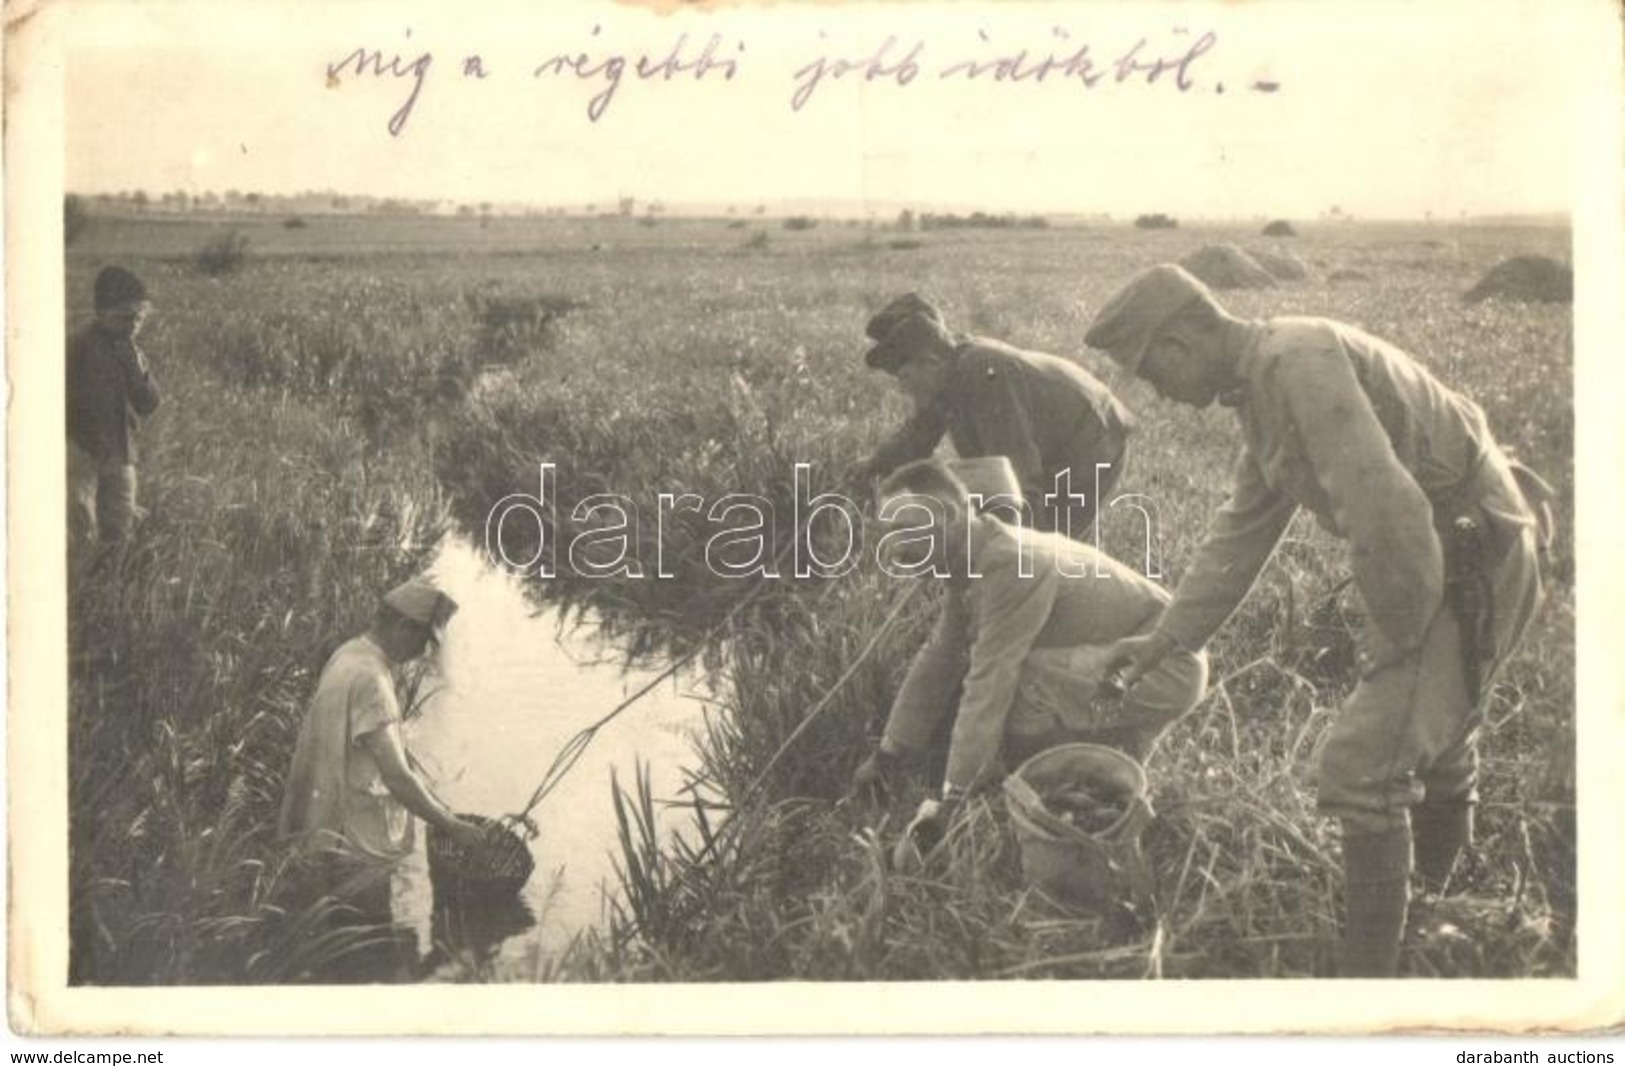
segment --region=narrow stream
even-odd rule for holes
[[[445,685],[406,730],[408,747],[426,768],[439,795],[457,811],[497,816],[520,810],[564,743],[660,672],[660,665],[626,668],[617,648],[602,639],[590,615],[579,625],[561,631],[556,610],[537,607],[514,577],[490,566],[482,553],[465,540],[453,539],[443,548],[432,569],[435,581],[460,604],[441,653]],[[516,906],[461,917],[455,930],[436,918],[422,845],[397,875],[393,893],[395,919],[415,931],[420,955],[431,958],[430,981],[465,972],[471,956],[507,980],[544,979],[549,964],[577,933],[601,924],[605,890],[614,891],[617,825],[611,798],[612,771],[629,790],[639,763],[647,763],[655,797],[675,799],[694,756],[692,738],[716,700],[699,670],[686,670],[656,688],[601,730],[573,770],[532,815],[541,835],[531,844],[537,868]],[[688,812],[674,806],[662,814],[668,836],[693,821]]]

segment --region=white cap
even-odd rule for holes
[[[384,595],[382,602],[404,617],[428,625],[438,639],[446,625],[458,609],[458,604],[443,592],[420,580],[413,580],[401,584]]]

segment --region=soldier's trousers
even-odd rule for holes
[[[1205,695],[1208,670],[1206,653],[1171,652],[1118,700],[1098,694],[1095,679],[1105,673],[1109,646],[1086,646],[1073,649],[1035,649],[1028,657],[1006,729],[1006,752],[1012,764],[1060,743],[1081,742],[1101,744],[1119,749],[1141,761],[1147,757],[1163,732],[1197,705]]]
[[[1119,700],[1098,696],[1097,680],[1105,671],[1110,645],[1034,649],[1027,656],[1005,726],[1003,755],[1006,765],[1011,767],[1042,750],[1064,743],[1084,742],[1108,745],[1143,761],[1166,729],[1196,706],[1206,692],[1207,654],[1172,653]],[[958,701],[958,690],[943,693],[940,700],[915,701],[894,712],[887,726],[887,738],[903,749],[927,753],[946,744]]]
[[[1325,738],[1319,756],[1319,807],[1323,813],[1341,818],[1352,832],[1380,832],[1407,826],[1410,809],[1419,804],[1471,804],[1477,802],[1477,738],[1486,700],[1471,700],[1464,670],[1461,630],[1454,610],[1441,606],[1418,651],[1362,677]],[[1534,530],[1523,530],[1504,549],[1494,571],[1495,657],[1483,673],[1481,692],[1488,693],[1495,672],[1511,652],[1541,598]]]

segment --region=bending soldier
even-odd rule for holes
[[[1099,505],[1096,496],[1110,491],[1121,474],[1133,421],[1128,411],[1106,387],[1078,365],[1052,355],[1020,350],[994,340],[953,336],[936,307],[912,293],[898,297],[871,318],[865,330],[875,344],[864,356],[867,366],[892,374],[915,406],[911,418],[869,458],[852,470],[854,480],[880,479],[904,463],[929,457],[946,433],[960,458],[1008,456],[1039,528],[1086,540]]]
[[[1430,885],[1443,885],[1471,834],[1478,768],[1476,737],[1489,680],[1521,636],[1541,597],[1537,553],[1549,487],[1501,453],[1478,406],[1446,388],[1404,352],[1351,326],[1319,318],[1238,319],[1226,312],[1203,284],[1178,267],[1163,265],[1140,274],[1102,309],[1085,337],[1168,399],[1202,409],[1216,401],[1236,411],[1243,437],[1232,494],[1218,513],[1153,632],[1124,641],[1117,650],[1130,682],[1172,654],[1201,649],[1244,599],[1299,507],[1309,509],[1329,532],[1349,542],[1354,579],[1368,615],[1357,684],[1319,754],[1319,808],[1341,820],[1347,908],[1342,969],[1349,976],[1394,975],[1414,868]]]
[[[941,460],[922,460],[900,467],[880,488],[879,519],[909,544],[929,534],[930,566],[910,560],[909,570],[946,576],[945,601],[934,632],[913,663],[893,703],[881,744],[854,776],[854,791],[891,782],[902,767],[946,743],[947,758],[940,802],[928,801],[932,816],[945,819],[973,787],[997,780],[1004,768],[1053,745],[1070,742],[1104,743],[1144,760],[1162,733],[1200,701],[1206,685],[1206,656],[1201,650],[1167,656],[1118,699],[1096,697],[1113,645],[1123,637],[1149,632],[1169,596],[1160,586],[1092,547],[1061,536],[1008,525],[987,514],[973,514],[965,485]]]

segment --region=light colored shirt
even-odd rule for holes
[[[325,665],[296,743],[281,814],[280,831],[298,838],[303,848],[344,852],[363,859],[394,861],[411,852],[415,833],[412,816],[387,789],[376,761],[361,741],[366,734],[385,729],[399,731],[402,718],[390,662],[379,646],[364,634],[343,644]]]
[[[1313,513],[1324,529],[1350,542],[1353,577],[1379,637],[1403,652],[1418,648],[1443,599],[1444,575],[1442,547],[1434,525],[1466,495],[1476,499],[1495,516],[1515,525],[1533,522],[1477,405],[1440,384],[1426,369],[1396,347],[1351,326],[1319,318],[1285,317],[1251,324],[1236,368],[1240,382],[1233,401],[1245,442],[1236,464],[1234,487],[1188,567],[1157,630],[1188,651],[1202,648],[1244,599],[1300,506]]]
[[[1147,578],[1092,547],[1053,533],[1017,529],[983,515],[971,552],[972,572],[981,576],[951,579],[935,633],[917,656],[894,702],[886,733],[894,746],[919,750],[929,744],[929,725],[940,719],[940,708],[959,693],[945,778],[953,786],[970,787],[996,765],[1025,662],[1033,650],[1105,644],[1149,629],[1168,600],[1168,593]]]

